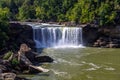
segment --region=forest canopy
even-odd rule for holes
[[[44,21],[54,21],[59,22],[72,21],[78,23],[93,23],[101,25],[110,24],[118,24],[120,22],[120,18],[119,13],[120,15],[120,0],[0,0],[0,18],[12,20],[24,20],[22,21],[29,19],[38,19]]]

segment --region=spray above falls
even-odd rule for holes
[[[36,48],[43,48],[54,47],[58,48],[61,47],[59,48],[70,47],[78,47],[82,46],[82,28],[78,27],[65,27],[58,25],[42,24],[29,24],[32,26],[33,30],[33,38],[36,44]]]

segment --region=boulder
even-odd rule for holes
[[[25,56],[24,57],[28,58],[30,62],[34,63],[35,62],[35,58],[37,54],[35,52],[31,51],[31,48],[26,45],[28,44],[21,44],[20,48],[19,53],[23,53],[21,54]]]
[[[7,70],[7,69],[4,65],[0,65],[0,73],[8,71]]]
[[[25,44],[21,44],[19,52],[24,53],[24,56],[29,59],[29,61],[33,63],[34,64],[35,63],[48,62],[53,62],[53,59],[51,57],[47,56],[37,56],[40,54],[33,51],[31,51],[31,49]]]
[[[119,45],[112,42],[111,42],[105,46],[108,48],[118,48]]]
[[[14,80],[16,76],[16,74],[12,73],[4,73],[0,74],[0,79],[3,80]]]
[[[46,69],[45,69],[39,66],[35,66],[31,65],[29,67],[29,73],[35,73],[44,72],[48,72],[50,70]]]
[[[3,72],[8,72],[12,70],[12,66],[10,62],[6,60],[0,60],[0,68],[2,71]]]
[[[15,80],[31,80],[29,79],[18,77],[16,77]]]
[[[24,53],[30,51],[32,49],[28,47],[27,44],[21,44],[20,49],[19,51]]]
[[[25,53],[25,55],[32,63],[36,63],[37,61],[36,60],[36,56],[39,54],[33,51],[29,51]]]
[[[36,56],[36,61],[41,63],[45,62],[49,62],[49,63],[54,61],[51,57],[47,56]]]
[[[34,51],[33,53],[30,48],[25,44],[21,44],[20,49],[18,52],[18,60],[20,61],[20,65],[25,65],[24,66],[24,67],[28,68],[30,73],[36,73],[43,72],[47,72],[50,71],[41,67],[35,66],[34,65],[33,61],[34,62],[38,62],[36,58],[37,55]],[[27,55],[26,56],[26,54],[27,54]],[[31,55],[33,56],[30,56]],[[40,62],[39,61],[39,63],[40,63]],[[21,67],[22,67],[22,66],[21,66]]]

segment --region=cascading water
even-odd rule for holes
[[[36,25],[31,25],[33,29],[33,34],[34,40],[36,44],[36,48],[40,48],[55,47],[62,47],[60,48],[65,47],[80,47],[82,44],[82,28],[76,27],[64,27],[53,25],[46,25],[38,24]]]

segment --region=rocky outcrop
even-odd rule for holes
[[[84,26],[82,30],[83,30],[83,45],[88,46],[92,46],[94,42],[98,37],[99,36],[98,27],[96,27],[89,25],[85,25],[87,26]]]
[[[17,49],[18,51],[20,44],[25,43],[33,49],[35,48],[35,44],[33,40],[33,30],[31,26],[25,25],[23,23],[23,25],[19,23],[10,23],[9,30],[9,36],[8,47],[11,51],[11,49],[15,49],[16,50]]]
[[[36,56],[36,61],[43,63],[45,62],[49,62],[50,63],[54,61],[51,57],[47,56]]]
[[[92,25],[88,25],[84,27],[83,28],[83,41],[85,46],[99,47],[112,48],[119,48],[120,46],[120,26],[110,26],[100,27],[96,27]]]
[[[16,76],[16,74],[12,73],[1,73],[0,75],[0,79],[5,80],[14,80]]]
[[[35,54],[33,53],[29,47],[25,44],[21,44],[20,49],[18,52],[18,60],[20,63],[20,65],[22,61],[22,65],[23,64],[27,67],[29,67],[29,71],[30,71],[29,73],[33,73],[35,72],[31,72],[31,69],[31,68],[35,70],[32,71],[38,72],[36,73],[41,72],[46,72],[50,71],[39,66],[35,66],[33,62],[36,62],[37,64],[41,63],[37,61],[36,58],[36,56],[39,54]],[[30,52],[32,53],[29,55],[34,54],[31,59],[28,55],[27,57],[25,54],[29,54],[27,53]],[[35,59],[32,60],[33,57]],[[28,57],[29,57],[30,58],[26,58]]]
[[[15,74],[15,73],[19,74],[20,73],[29,73],[27,74],[31,73],[35,73],[46,72],[50,71],[47,69],[45,69],[40,66],[37,66],[41,63],[46,62],[52,62],[53,60],[53,59],[47,56],[43,57],[42,55],[42,57],[38,57],[39,55],[39,54],[31,50],[32,49],[25,44],[21,44],[19,51],[15,53],[10,51],[7,53],[6,52],[2,58],[1,60],[0,58],[0,78],[4,80],[8,79],[13,80],[18,80],[16,79],[21,80],[25,80],[27,79],[18,78]],[[28,55],[33,55],[31,56]],[[42,60],[43,58],[43,62]],[[15,76],[12,76],[13,75]]]

